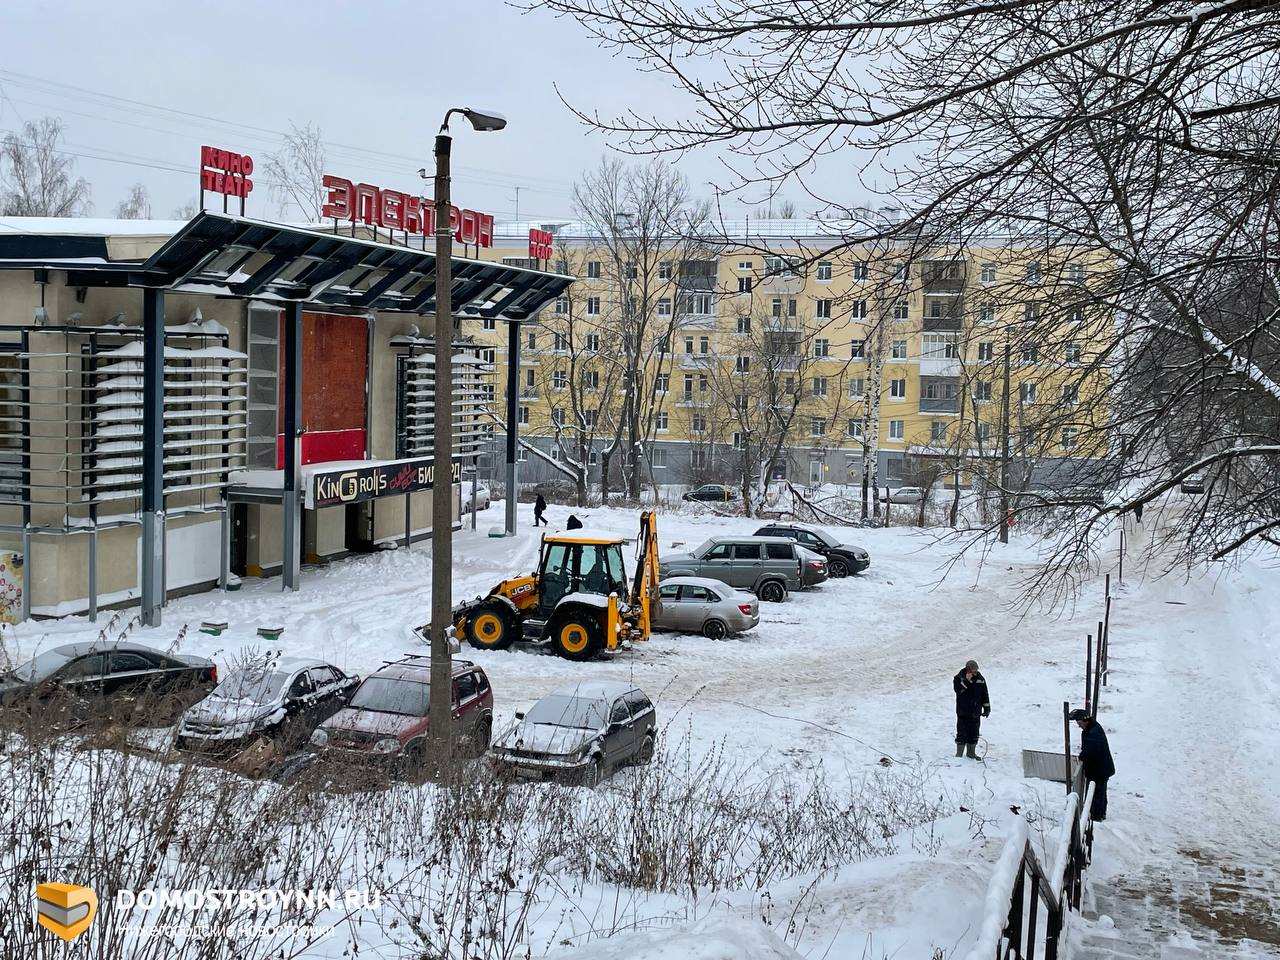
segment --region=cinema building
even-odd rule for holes
[[[141,601],[144,623],[157,623],[166,597],[250,577],[281,576],[284,588],[297,587],[300,564],[427,537],[432,525],[435,257],[418,245],[336,222],[328,229],[288,226],[221,212],[202,212],[188,222],[5,218],[0,224],[0,614],[10,619],[96,611],[103,606]],[[546,272],[455,256],[451,284],[454,316],[495,320],[517,328],[565,290],[572,280]],[[491,369],[473,346],[454,338],[454,517],[460,519],[461,478],[474,463],[495,411]]]

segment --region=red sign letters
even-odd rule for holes
[[[246,154],[240,154],[208,146],[201,146],[201,186],[203,190],[245,199],[253,189],[253,182],[250,178],[254,169],[254,163],[252,157]]]
[[[389,189],[383,189],[364,183],[355,184],[346,179],[325,174],[321,183],[328,192],[321,213],[325,219],[349,220],[415,234],[432,235],[436,228],[434,203],[428,199]],[[449,224],[457,242],[491,248],[493,242],[494,220],[492,215],[451,206]]]
[[[529,258],[536,260],[550,260],[552,256],[553,234],[547,231],[532,228],[529,232]]]

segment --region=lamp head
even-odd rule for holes
[[[495,111],[483,110],[478,110],[470,108],[452,108],[446,114],[440,130],[447,130],[450,116],[455,113],[460,113],[465,117],[476,131],[485,132],[496,131],[504,129],[507,123],[505,117]]]

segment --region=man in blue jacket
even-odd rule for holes
[[[981,719],[990,715],[990,705],[986,682],[974,660],[968,660],[964,668],[953,677],[953,687],[956,698],[957,728],[956,737],[956,757],[967,755],[970,759],[978,760],[975,750],[979,736]]]
[[[1079,756],[1086,779],[1094,784],[1094,794],[1090,811],[1093,822],[1105,821],[1107,809],[1107,781],[1116,772],[1105,731],[1090,714],[1081,708],[1071,711],[1070,718],[1075,721],[1081,730],[1081,747]]]

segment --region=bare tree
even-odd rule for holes
[[[10,216],[72,217],[85,215],[91,207],[89,183],[74,175],[75,160],[60,148],[64,128],[60,119],[49,117],[24,123],[20,132],[10,132],[0,142],[0,213]]]
[[[320,222],[325,193],[322,183],[326,165],[326,152],[321,130],[317,125],[310,123],[300,127],[293,121],[280,149],[267,155],[265,167],[266,176],[271,183],[271,193],[278,203],[281,216],[296,214],[311,223]]]
[[[127,197],[116,206],[115,216],[120,219],[150,219],[152,215],[152,208],[149,194],[144,184],[136,182],[130,189]]]
[[[200,208],[198,200],[192,199],[174,209],[172,215],[174,219],[190,219],[200,212]]]

